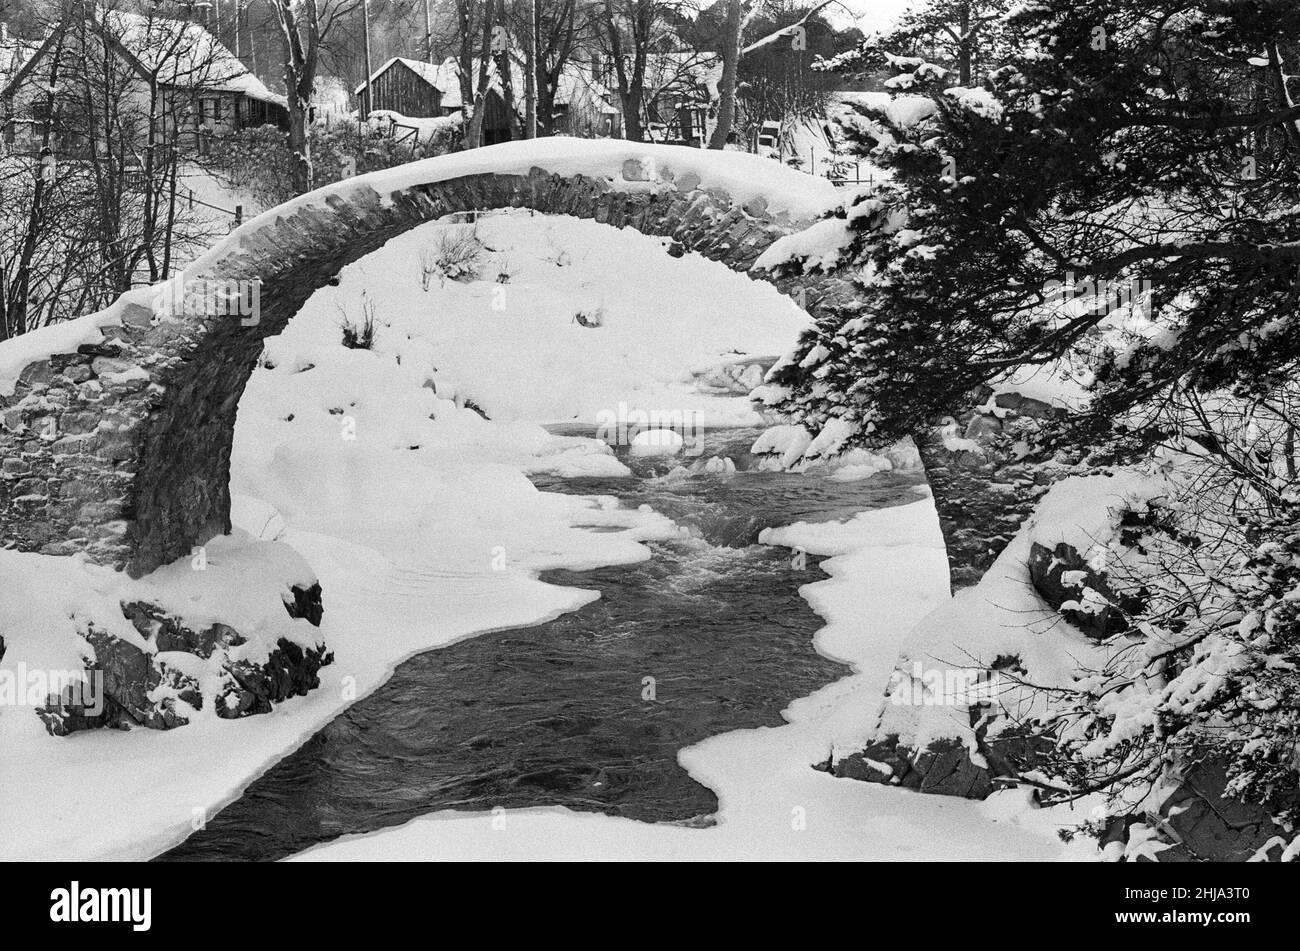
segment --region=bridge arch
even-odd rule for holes
[[[513,143],[437,158],[333,185],[270,211],[240,228],[169,285],[132,291],[107,310],[0,345],[0,547],[58,555],[84,553],[92,560],[140,576],[191,553],[192,547],[230,530],[230,461],[237,406],[267,337],[279,333],[311,295],[351,264],[405,231],[456,212],[516,208],[573,216],[656,235],[796,295],[809,314],[854,306],[852,284],[836,274],[784,275],[753,267],[763,251],[780,238],[799,232],[837,202],[830,183],[757,157],[624,142],[561,139]],[[214,303],[213,287],[256,297],[258,309]]]

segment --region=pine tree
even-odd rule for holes
[[[917,431],[963,404],[966,393],[1015,367],[1053,363],[1081,344],[1113,315],[1103,294],[1087,309],[1057,306],[1061,286],[1115,288],[1150,282],[1149,323],[1128,349],[1105,357],[1097,368],[1090,432],[1093,438],[1117,431],[1116,419],[1181,387],[1258,394],[1295,375],[1300,346],[1295,314],[1300,300],[1300,89],[1300,8],[1290,0],[1035,0],[1006,15],[998,34],[1012,52],[978,86],[960,87],[951,69],[913,57],[890,56],[898,95],[889,108],[861,108],[867,123],[857,143],[892,179],[848,214],[862,308],[825,316],[774,374],[777,407],[815,432],[835,418],[851,423],[853,444],[879,444]]]

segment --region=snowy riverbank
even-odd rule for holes
[[[947,567],[933,503],[927,495],[913,504],[865,513],[846,523],[802,524],[769,533],[766,541],[833,557],[821,564],[832,578],[805,586],[801,592],[828,623],[816,636],[819,650],[852,663],[857,672],[791,704],[786,727],[731,732],[682,751],[679,762],[720,797],[718,824],[708,830],[642,823],[558,809],[503,810],[490,814],[438,813],[390,831],[349,838],[308,851],[298,858],[311,861],[404,860],[962,860],[1053,860],[1065,850],[1046,817],[1024,810],[1023,797],[1003,795],[987,803],[929,796],[835,778],[811,768],[835,745],[853,745],[873,722],[893,664],[907,630],[947,600]]]
[[[230,722],[206,711],[175,731],[94,732],[52,739],[27,707],[0,710],[0,859],[143,859],[171,847],[357,698],[375,690],[404,658],[486,631],[537,623],[587,603],[590,592],[539,583],[541,570],[630,563],[649,557],[644,543],[680,531],[662,514],[537,491],[528,473],[617,474],[623,467],[598,441],[552,436],[529,420],[591,420],[620,407],[676,413],[709,425],[752,424],[757,419],[745,396],[698,390],[702,368],[758,360],[784,350],[806,317],[772,289],[693,256],[672,260],[656,239],[576,221],[517,215],[485,219],[478,232],[485,249],[479,280],[421,286],[420,256],[447,229],[428,225],[346,270],[339,285],[322,291],[269,347],[241,405],[232,478],[237,528],[294,548],[320,577],[326,609],[321,634],[335,656],[318,689],[262,715]],[[1063,848],[1047,828],[1020,828],[1019,799],[983,804],[921,796],[834,778],[810,768],[831,750],[863,739],[908,628],[947,599],[947,570],[932,501],[864,514],[846,524],[800,525],[769,533],[766,541],[828,556],[830,579],[805,587],[805,597],[829,622],[816,639],[819,650],[852,663],[858,672],[790,705],[788,727],[725,734],[681,752],[681,763],[721,797],[720,823],[712,830],[646,825],[597,816],[530,810],[494,815],[437,814],[399,829],[314,850],[309,858],[569,857],[854,858],[1055,857]],[[50,651],[49,631],[19,623],[7,633],[6,669]],[[374,349],[343,348],[340,324],[375,319]],[[116,579],[93,581],[111,595]],[[598,311],[598,323],[575,320]],[[30,597],[52,597],[36,585]]]

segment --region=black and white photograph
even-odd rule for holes
[[[1235,934],[1255,916],[1241,868],[1300,859],[1300,2],[1275,0],[0,0],[0,861],[61,865],[25,916],[147,932],[148,898],[92,872],[133,862],[173,884],[208,863],[259,864],[256,889],[294,894],[321,863],[417,863],[1051,863],[1101,927],[1163,922]],[[1058,872],[1022,867],[990,892],[1040,887]],[[1190,890],[1154,867],[1202,868]]]

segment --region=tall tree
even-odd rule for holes
[[[1015,367],[1055,363],[1110,319],[1104,291],[1149,282],[1152,332],[1097,368],[1092,433],[1120,434],[1129,409],[1182,386],[1262,390],[1300,369],[1300,327],[1293,318],[1300,304],[1300,117],[1294,78],[1300,71],[1300,9],[1287,0],[1189,2],[1185,0],[1042,0],[1006,18],[1009,54],[980,89],[954,89],[950,70],[919,58],[896,58],[900,87],[916,97],[905,110],[863,107],[863,152],[890,171],[891,182],[863,199],[845,222],[859,300],[845,309],[829,310],[775,375],[782,408],[817,431],[833,420],[851,435],[843,445],[887,440],[916,431],[960,404],[966,393]],[[1078,287],[1096,306],[1061,307],[1058,290]]]
[[[336,32],[351,20],[360,7],[361,0],[266,0],[272,7],[282,43],[283,76],[288,98],[290,147],[296,162],[295,185],[303,193],[313,188],[312,156],[308,125],[311,120],[311,106],[322,55]]]
[[[709,142],[709,148],[720,149],[725,147],[738,121],[742,71],[756,57],[769,61],[773,50],[789,45],[789,49],[802,51],[807,48],[809,26],[816,25],[827,31],[825,23],[816,19],[820,12],[840,0],[818,0],[811,5],[791,7],[780,3],[765,3],[760,0],[726,0],[720,35],[722,66],[718,77],[714,127]],[[777,113],[783,116],[795,115],[807,110],[806,93],[819,84],[805,82],[800,89],[787,88],[777,98]],[[746,45],[745,38],[757,26],[767,27],[760,39]],[[824,103],[818,99],[814,105],[819,113]]]
[[[725,0],[726,9],[722,39],[722,67],[718,87],[719,92],[716,121],[708,145],[709,149],[724,149],[731,135],[736,116],[737,82],[746,13],[744,0]]]
[[[1031,693],[997,701],[1026,749],[1043,749],[1025,779],[1051,800],[1107,791],[1129,809],[1175,766],[1209,760],[1226,769],[1228,794],[1249,796],[1292,822],[1300,812],[1296,751],[1300,618],[1294,598],[1300,552],[1300,501],[1294,433],[1300,429],[1300,104],[1300,7],[1288,0],[1037,0],[1011,12],[1003,23],[1009,53],[966,86],[956,84],[958,65],[894,56],[905,101],[862,110],[860,146],[889,171],[889,180],[839,213],[839,275],[854,292],[821,302],[817,323],[770,378],[770,403],[807,428],[823,454],[928,431],[940,417],[965,409],[1013,370],[1053,369],[1086,357],[1089,404],[1078,414],[1050,421],[1015,447],[1018,459],[1105,464],[1149,459],[1174,471],[1169,498],[1141,506],[1087,560],[1108,580],[1098,601],[1120,613],[1126,629],[1105,641],[1107,659],[1059,684],[1015,683]],[[822,268],[816,259],[792,263],[791,270]]]
[[[626,138],[635,141],[644,141],[646,136],[645,115],[647,100],[655,91],[650,88],[648,73],[651,55],[674,48],[681,41],[673,28],[695,12],[694,0],[603,0],[601,23],[601,36],[603,51],[610,61],[622,108]]]
[[[455,0],[459,41],[456,57],[463,112],[462,145],[466,148],[473,148],[482,144],[484,102],[488,94],[491,76],[493,29],[497,24],[497,7],[494,0]]]
[[[22,141],[0,166],[0,337],[11,336],[100,307],[131,287],[168,278],[183,260],[212,237],[212,229],[197,221],[180,194],[182,166],[198,153],[208,134],[203,106],[231,78],[232,61],[195,26],[102,3],[93,14],[74,0],[51,8],[43,45],[14,78],[13,106],[23,125],[34,121],[39,132],[31,147],[40,157],[35,161]]]
[[[1011,5],[1010,0],[930,0],[925,4],[907,9],[891,28],[864,41],[858,49],[835,59],[836,67],[844,70],[878,61],[883,54],[899,56],[917,56],[951,68],[957,84],[968,86],[975,82],[981,66],[995,62],[1009,52],[1002,36],[1001,25]]]

